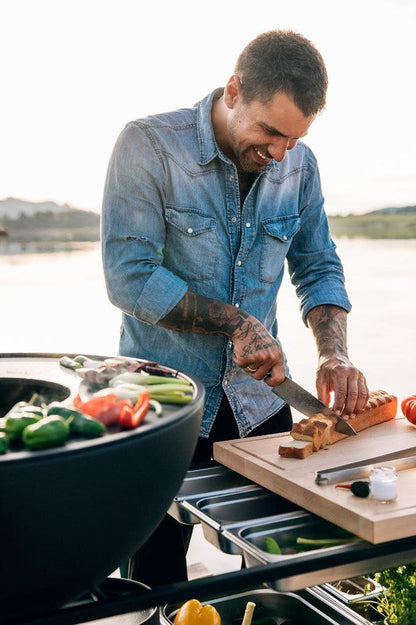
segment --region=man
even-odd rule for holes
[[[206,399],[195,463],[210,461],[213,441],[289,430],[291,425],[290,410],[269,388],[282,382],[289,371],[277,334],[276,300],[283,276],[285,259],[298,296],[303,318],[315,335],[318,352],[317,389],[319,398],[327,404],[334,391],[333,408],[347,418],[365,406],[368,394],[365,378],[349,361],[346,343],[346,320],[350,305],[345,289],[343,270],[329,232],[316,160],[309,148],[301,142],[318,113],[324,108],[328,78],[321,55],[305,37],[289,31],[270,31],[259,36],[243,50],[225,89],[217,89],[194,107],[130,122],[120,135],[112,156],[105,188],[102,219],[103,261],[110,300],[123,311],[120,354],[155,360],[196,377],[205,385]]]

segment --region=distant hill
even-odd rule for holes
[[[416,206],[412,206],[394,207],[389,207],[378,209],[365,214],[367,215],[373,215],[396,214],[403,214],[416,213]]]
[[[328,217],[332,234],[336,237],[357,237],[383,239],[416,239],[416,206],[412,206],[396,207],[388,207],[376,210],[363,214],[352,214],[344,216],[337,215]]]
[[[52,201],[40,202],[32,202],[16,198],[7,198],[0,201],[0,241],[5,240],[21,242],[54,241],[98,241],[100,237],[100,216],[96,212],[72,207],[68,204],[59,205]],[[416,205],[399,207],[388,207],[361,214],[340,215],[328,216],[332,234],[336,237],[392,238],[405,239],[416,238]]]
[[[0,238],[13,242],[64,241],[98,241],[100,237],[100,215],[93,211],[79,209],[72,207],[68,204],[59,205],[52,201],[44,202],[32,202],[15,198],[7,198],[0,201]]]
[[[47,212],[58,213],[67,212],[73,210],[79,210],[72,207],[68,204],[59,205],[52,201],[38,202],[33,202],[16,198],[11,197],[0,200],[0,219],[7,217],[12,219],[16,219],[23,215],[33,215],[37,213],[42,213]]]

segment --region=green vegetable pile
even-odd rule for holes
[[[378,623],[389,625],[416,625],[416,563],[409,564],[383,570],[374,574],[373,577],[378,582],[387,590],[371,602],[375,610],[379,613],[382,618]]]
[[[115,393],[118,398],[130,398],[137,402],[137,398],[145,386],[148,390],[152,401],[174,404],[186,404],[192,401],[193,395],[193,387],[188,381],[177,378],[162,377],[157,375],[144,375],[138,372],[128,372],[117,375],[110,380],[108,389]],[[106,392],[106,388],[104,390],[100,392]]]
[[[184,405],[193,400],[194,388],[191,382],[178,376],[178,372],[172,371],[154,362],[141,362],[130,359],[114,358],[95,360],[79,354],[74,359],[64,355],[59,361],[61,366],[75,372],[81,378],[85,396],[85,401],[80,397],[81,389],[70,406],[57,402],[48,404],[45,398],[35,394],[29,402],[21,401],[14,405],[4,417],[0,419],[0,454],[19,449],[40,450],[64,445],[72,437],[95,438],[107,432],[107,427],[117,427],[122,430],[135,428],[143,422],[149,410],[153,410],[158,418],[164,414],[163,404]]]
[[[15,404],[0,421],[0,454],[4,454],[9,450],[23,448],[35,451],[64,445],[71,436],[81,436],[87,438],[92,438],[100,436],[106,431],[106,427],[97,420],[75,409],[67,407],[58,402],[53,402],[47,405],[35,394],[29,402],[21,401]]]

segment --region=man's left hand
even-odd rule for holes
[[[348,418],[355,415],[364,408],[368,401],[369,393],[365,377],[346,357],[334,356],[330,357],[321,357],[319,363],[317,371],[316,386],[318,393],[318,398],[328,406],[331,400],[331,392],[335,393],[332,408],[342,416]]]

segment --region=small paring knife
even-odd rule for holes
[[[289,378],[286,378],[282,383],[272,388],[273,392],[291,406],[306,416],[312,416],[319,413],[336,419],[335,430],[340,433],[350,436],[358,435],[351,425],[343,418],[336,413],[306,390]]]

